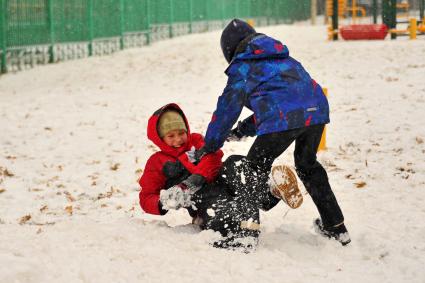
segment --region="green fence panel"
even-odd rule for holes
[[[89,37],[88,8],[88,0],[56,0],[52,1],[53,7],[53,24],[55,41],[60,43],[67,42],[71,42],[88,41]]]
[[[192,0],[193,5],[192,8],[192,20],[195,21],[205,21],[207,18],[207,2],[210,0]]]
[[[6,3],[6,46],[11,47],[30,45],[45,44],[49,43],[49,29],[47,5],[47,0],[8,0]]]
[[[210,1],[206,1],[206,6],[207,16],[208,20],[213,21],[222,20],[223,18],[223,8],[222,1],[214,1],[208,0]]]
[[[170,19],[170,5],[171,1],[169,0],[150,0],[151,24],[165,24],[169,23]]]
[[[173,13],[174,22],[190,22],[190,14],[191,16],[190,9],[190,0],[174,0],[173,3],[173,7],[174,15]]]
[[[99,1],[93,0],[93,20],[94,38],[104,38],[118,36],[120,35],[120,0],[105,0]]]
[[[148,0],[140,0],[136,1],[132,0],[124,0],[124,9],[123,13],[124,17],[124,32],[133,32],[144,31],[148,30],[149,26],[148,15]]]
[[[36,65],[96,55],[109,54],[120,49],[146,45],[153,41],[194,32],[200,32],[219,29],[232,18],[254,19],[256,26],[271,24],[284,23],[308,19],[310,15],[311,0],[0,0],[0,71],[19,70]]]

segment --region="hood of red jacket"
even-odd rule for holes
[[[190,150],[191,144],[191,137],[189,124],[186,117],[184,113],[178,105],[174,103],[170,103],[162,107],[156,111],[154,113],[149,119],[148,123],[147,132],[148,139],[152,141],[155,145],[159,147],[161,151],[165,153],[174,157],[177,157],[183,153]],[[186,125],[187,131],[187,140],[186,144],[178,148],[175,148],[166,144],[160,137],[158,132],[157,127],[159,121],[159,117],[167,110],[174,110],[180,113],[184,120]]]

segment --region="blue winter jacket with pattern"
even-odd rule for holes
[[[257,34],[249,38],[245,43],[241,43],[243,50],[236,53],[225,73],[228,77],[228,81],[223,93],[218,99],[217,106],[207,130],[205,141],[205,148],[209,153],[221,148],[231,129],[237,120],[244,106],[255,112],[238,126],[244,130],[244,134],[250,136],[261,135],[319,124],[329,123],[329,105],[321,87],[310,76],[299,62],[289,56],[289,49],[280,42],[263,34]]]

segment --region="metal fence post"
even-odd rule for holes
[[[227,0],[222,0],[221,3],[221,14],[222,22],[224,23],[223,26],[227,23],[223,22],[226,20],[225,17],[225,8],[224,1],[225,1]]]
[[[378,5],[377,0],[373,0],[372,8],[373,14],[373,21],[375,25],[377,22],[377,17]]]
[[[266,23],[268,27],[270,25],[271,15],[271,9],[270,0],[266,0],[266,9],[267,23]]]
[[[420,15],[420,19],[422,19],[423,21],[424,17],[425,1],[425,0],[421,0],[419,4]]]
[[[193,0],[189,0],[189,33],[191,34],[193,31],[193,25],[192,27],[193,23]]]
[[[123,50],[124,48],[124,3],[123,1],[125,0],[120,0],[119,4],[120,20],[120,49]]]
[[[1,7],[0,14],[0,23],[1,43],[0,41],[1,46],[0,47],[2,52],[1,59],[0,73],[7,73],[6,54],[7,49],[6,42],[7,31],[6,26],[6,16],[7,12],[6,7],[6,0],[0,0],[0,9]]]
[[[151,41],[151,15],[150,0],[147,0],[146,3],[146,9],[147,27],[148,31],[147,34],[147,44],[150,45]]]
[[[397,23],[397,0],[390,0],[391,4],[390,2],[391,8],[390,6],[391,16],[391,29],[396,29]],[[391,39],[395,39],[397,38],[397,34],[395,33],[391,33]]]
[[[88,14],[87,12],[88,18],[88,41],[89,39],[88,50],[89,56],[92,56],[93,54],[93,14],[93,0],[88,0]]]
[[[170,9],[169,14],[170,12],[169,23],[169,37],[172,38],[173,38],[173,29],[174,13],[173,0],[169,0]]]
[[[333,7],[332,24],[332,36],[333,40],[338,40],[338,36],[339,22],[338,24],[339,17],[339,13],[338,0],[333,0]]]
[[[55,36],[54,29],[53,10],[53,5],[52,0],[48,0],[47,3],[48,24],[49,28],[49,36],[50,40],[49,53],[49,63],[53,63],[54,61],[54,52]]]
[[[312,25],[316,25],[317,11],[317,0],[311,0],[311,23]]]

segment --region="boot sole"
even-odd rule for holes
[[[299,188],[296,176],[289,166],[281,165],[277,165],[272,168],[271,174],[271,178],[273,183],[280,195],[282,200],[291,208],[294,209],[300,207],[303,202],[303,196]]]

